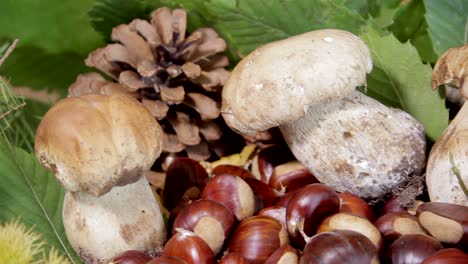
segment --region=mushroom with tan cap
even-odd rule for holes
[[[102,263],[116,254],[126,250],[141,250],[150,253],[155,253],[161,249],[166,237],[166,231],[161,212],[147,181],[143,176],[150,168],[161,152],[161,138],[162,132],[160,127],[145,107],[133,98],[123,94],[109,95],[88,94],[83,96],[66,98],[53,106],[43,118],[36,132],[35,145],[36,155],[44,166],[53,172],[59,181],[67,190],[64,200],[63,211],[63,221],[67,237],[72,246],[85,263]]]
[[[242,133],[252,133],[278,126],[295,157],[306,166],[318,180],[340,191],[347,191],[365,198],[377,198],[389,192],[396,186],[408,180],[409,175],[420,172],[424,164],[425,140],[422,125],[404,111],[389,108],[355,90],[359,86],[366,85],[366,75],[373,68],[370,53],[364,42],[352,33],[335,29],[327,29],[314,31],[271,43],[257,49],[241,61],[234,69],[223,90],[223,116],[229,126]]]
[[[459,204],[468,206],[468,105],[465,101],[461,108],[432,148],[429,155],[426,173],[426,183],[431,201]],[[448,85],[452,87],[458,88],[458,95],[466,101],[468,98],[468,43],[462,46],[450,49],[439,58],[434,68],[432,84],[434,90],[442,85]]]

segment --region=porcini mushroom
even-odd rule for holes
[[[83,96],[66,98],[54,105],[43,118],[36,132],[35,145],[36,155],[44,166],[53,172],[58,180],[67,190],[63,207],[63,220],[67,238],[74,249],[86,263],[102,263],[111,257],[125,250],[140,250],[152,253],[160,250],[166,237],[166,231],[161,212],[147,181],[143,176],[150,168],[161,152],[161,144],[162,130],[146,108],[133,98],[123,94],[109,95],[88,94]]]
[[[268,44],[252,52],[235,67],[223,90],[223,116],[230,127],[242,133],[252,133],[278,126],[295,157],[307,167],[318,180],[340,191],[347,191],[365,198],[377,198],[389,192],[394,188],[408,180],[409,175],[420,172],[424,164],[425,141],[422,125],[408,114],[400,110],[388,108],[354,89],[366,83],[366,75],[373,68],[370,53],[364,42],[358,37],[348,32],[335,29],[327,29],[314,31]]]
[[[463,103],[462,107],[432,148],[429,155],[426,173],[426,183],[431,201],[459,204],[468,206],[468,193],[467,189],[468,179],[468,103]],[[432,79],[433,89],[437,88],[441,85],[448,85],[459,88],[459,94],[466,101],[468,98],[468,43],[463,46],[450,49],[440,57],[435,66]]]

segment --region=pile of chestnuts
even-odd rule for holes
[[[114,257],[110,263],[152,263],[224,263],[282,264],[307,263],[337,264],[350,263],[362,264],[371,263],[421,263],[425,264],[446,263],[468,263],[468,206],[431,202],[421,202],[412,210],[404,210],[393,198],[377,210],[358,196],[348,193],[338,193],[331,188],[318,182],[292,155],[287,149],[279,146],[269,146],[260,150],[252,162],[250,170],[234,165],[219,165],[209,172],[197,162],[186,158],[176,158],[168,168],[161,196],[165,207],[170,213],[168,220],[169,236],[160,256],[153,258],[140,251],[126,251]]]

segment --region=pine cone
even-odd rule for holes
[[[71,96],[87,93],[97,93],[106,94],[122,92],[130,93],[141,101],[153,115],[164,129],[163,152],[170,153],[179,153],[185,150],[189,157],[198,160],[207,160],[213,152],[220,156],[226,154],[225,148],[219,141],[226,132],[232,134],[220,116],[221,88],[231,73],[224,68],[229,65],[227,57],[221,53],[226,50],[226,43],[212,28],[201,28],[186,37],[186,11],[179,9],[158,8],[151,15],[151,22],[135,18],[130,24],[122,24],[113,29],[112,34],[113,43],[91,52],[85,62],[87,66],[94,67],[112,78],[114,82],[106,80],[95,73],[80,75],[69,90]]]

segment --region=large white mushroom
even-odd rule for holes
[[[122,251],[134,249],[154,253],[160,250],[166,238],[166,231],[161,212],[157,202],[144,176],[161,152],[161,128],[148,111],[136,100],[124,94],[107,96],[95,94],[66,98],[54,105],[43,118],[36,132],[35,145],[36,154],[43,165],[53,172],[59,181],[67,190],[63,207],[63,221],[67,237],[73,248],[86,263],[102,263]]]
[[[355,90],[358,86],[366,85],[366,75],[373,68],[370,53],[364,42],[358,37],[349,32],[333,29],[327,29],[310,32],[265,45],[252,52],[235,67],[223,90],[223,116],[229,126],[242,133],[252,133],[278,126],[293,153],[314,175],[320,181],[333,187],[339,191],[348,191],[365,198],[378,198],[409,179],[410,175],[420,173],[424,165],[425,149],[425,139],[422,125],[404,111],[389,108]]]
[[[468,105],[466,101],[468,98],[468,43],[466,45],[450,49],[439,58],[434,68],[433,79],[433,88],[435,89],[444,84],[459,88],[458,94],[465,102],[455,117],[432,148],[429,156],[426,173],[426,183],[431,201],[459,204],[468,206],[468,195],[467,191],[468,177]]]

